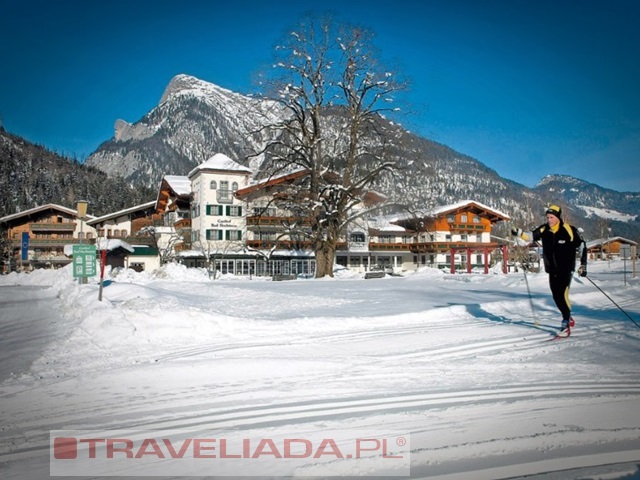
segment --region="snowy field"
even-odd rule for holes
[[[601,479],[640,478],[640,329],[586,279],[574,278],[571,295],[577,324],[570,339],[549,341],[560,322],[543,273],[527,275],[533,301],[531,305],[524,274],[446,274],[426,269],[407,276],[367,280],[344,272],[333,279],[274,282],[257,278],[223,278],[212,282],[199,270],[170,266],[153,274],[120,272],[104,290],[104,300],[99,303],[96,279],[83,286],[73,281],[69,269],[0,276],[0,477],[4,480],[49,478],[50,468],[50,431],[133,432],[206,431],[246,438],[275,437],[293,432],[306,438],[337,437],[361,430],[406,435],[410,442],[410,477],[436,479]],[[590,263],[590,278],[640,324],[640,282],[627,274],[625,286],[622,261]],[[333,474],[352,477],[381,472],[353,461],[332,461]],[[291,471],[290,477],[325,476],[316,468],[323,460],[308,458]],[[242,466],[231,472],[210,471],[210,476],[247,475]],[[275,476],[267,465],[261,477]],[[186,471],[173,478],[196,478]]]

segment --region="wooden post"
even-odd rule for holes
[[[471,273],[472,271],[471,253],[471,249],[469,248],[466,249],[467,257],[467,273]]]
[[[104,249],[100,251],[101,264],[100,267],[100,276],[99,297],[99,301],[102,301],[103,283],[104,274],[106,259],[107,250],[105,249]]]
[[[484,250],[484,273],[487,274],[489,273],[489,252],[488,248],[485,247]]]
[[[503,273],[506,274],[508,273],[508,248],[507,244],[502,246],[503,260]]]
[[[452,248],[450,254],[450,259],[451,263],[450,268],[450,272],[451,274],[455,274],[456,269],[455,268],[455,254],[456,250]]]

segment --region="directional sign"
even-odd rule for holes
[[[90,277],[95,276],[97,272],[96,263],[96,245],[73,245],[73,277]]]

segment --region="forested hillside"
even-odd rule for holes
[[[88,213],[98,216],[153,200],[157,192],[152,189],[138,186],[134,187],[122,178],[112,177],[101,171],[61,156],[42,147],[28,142],[17,136],[10,134],[0,127],[0,203],[0,217],[15,213],[47,203],[54,203],[71,208],[75,208],[76,202],[81,199],[89,202]]]

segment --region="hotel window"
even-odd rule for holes
[[[220,181],[220,187],[217,194],[217,201],[223,203],[231,203],[233,199],[232,194],[229,188],[229,181]]]
[[[455,223],[455,215],[453,214],[449,214],[451,215],[447,215],[447,222],[450,223]]]
[[[217,184],[215,180],[211,180],[210,185],[210,190],[216,190],[217,188]]]
[[[355,232],[350,234],[350,241],[353,242],[365,243],[365,237],[364,233],[360,232]]]
[[[277,234],[272,232],[258,232],[257,237],[259,240],[264,241],[275,241],[277,238]]]
[[[460,222],[463,223],[467,223],[468,221],[468,215],[466,214],[462,214],[460,217]]]
[[[221,216],[224,214],[222,205],[206,205],[206,213],[207,215],[216,216]]]
[[[223,238],[223,231],[218,229],[207,229],[206,232],[206,240],[222,240]]]
[[[472,218],[472,222],[475,224],[479,224],[480,222],[480,218],[476,215],[475,214]]]
[[[226,208],[226,212],[227,216],[242,216],[242,207],[240,206],[227,206]]]
[[[231,241],[237,240],[241,240],[242,238],[242,231],[240,230],[227,230],[225,235],[227,240],[233,240]]]
[[[274,217],[277,215],[277,211],[275,207],[253,207],[253,215],[255,216],[270,217]]]
[[[238,189],[238,184],[237,182],[233,182],[232,185],[232,189],[231,187],[232,192],[236,192]]]

